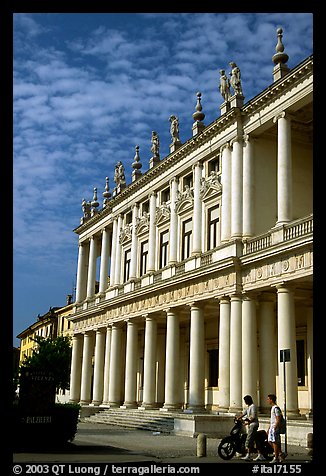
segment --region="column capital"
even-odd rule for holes
[[[280,111],[274,116],[273,121],[273,123],[275,123],[280,119],[285,119],[289,120],[293,119],[294,115],[290,113],[286,110],[282,110],[284,111]]]
[[[223,153],[225,149],[226,150],[229,150],[230,152],[231,148],[230,142],[227,142],[221,146],[220,149],[220,153]]]
[[[201,168],[203,167],[203,163],[202,160],[197,161],[196,163],[192,165],[192,170],[194,171],[196,167],[200,167]]]
[[[283,281],[281,282],[271,286],[274,287],[275,287],[278,293],[286,293],[293,292],[296,288],[297,287],[293,284],[286,281]]]
[[[273,302],[273,304],[276,300],[276,296],[274,292],[262,291],[264,292],[259,293],[259,302]]]
[[[175,182],[177,184],[179,183],[179,179],[178,177],[174,177],[170,179],[169,182],[170,187],[172,184],[173,183]]]
[[[240,135],[236,135],[232,140],[231,138],[230,144],[232,148],[235,142],[236,144],[236,142],[240,144],[244,143],[243,142],[243,137]]]
[[[243,300],[257,300],[261,293],[257,291],[242,291],[241,295]]]
[[[230,303],[230,296],[226,295],[221,295],[223,296],[216,296],[213,298],[220,302],[220,304],[223,303]]]
[[[188,303],[185,305],[187,306],[191,309],[193,308],[197,308],[202,310],[204,308],[205,304],[201,302],[196,301],[192,301],[194,302]]]

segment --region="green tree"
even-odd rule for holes
[[[71,341],[70,337],[62,336],[44,338],[37,335],[33,340],[39,345],[37,347],[33,352],[31,356],[26,357],[21,366],[33,370],[40,370],[52,373],[55,381],[56,391],[69,389],[70,383],[70,377],[71,355],[72,351],[71,346]]]

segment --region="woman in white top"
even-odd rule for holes
[[[251,461],[251,453],[254,445],[255,439],[256,434],[259,426],[259,422],[257,414],[257,410],[256,406],[253,402],[251,395],[246,395],[243,399],[247,406],[242,413],[238,418],[239,419],[246,417],[245,424],[248,425],[247,438],[246,436],[245,446],[247,454],[242,459]]]

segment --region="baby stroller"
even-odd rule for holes
[[[218,446],[218,454],[222,459],[227,460],[231,459],[236,453],[241,453],[239,454],[245,455],[245,449],[246,433],[243,432],[243,420],[238,420],[235,416],[234,421],[234,425],[230,432],[230,436],[228,436],[222,439]],[[255,441],[255,446],[252,452],[257,452],[257,448],[258,448],[266,460],[271,460],[273,457],[273,450],[272,446],[268,443],[267,434],[266,430],[258,430],[256,434]]]

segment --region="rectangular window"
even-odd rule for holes
[[[169,236],[169,232],[168,230],[163,232],[160,235],[160,257],[159,268],[162,268],[168,265],[168,250]]]
[[[182,227],[182,260],[186,259],[191,256],[192,242],[192,219],[183,222]]]
[[[166,189],[161,192],[161,203],[165,203],[169,201],[170,201],[170,188],[168,188]]]
[[[193,187],[193,175],[192,173],[183,178],[183,189],[184,191],[187,185],[188,187],[191,188]]]
[[[143,212],[149,213],[149,200],[147,200],[147,201],[143,203],[141,208],[142,212],[143,215],[145,213]]]
[[[296,341],[297,361],[297,368],[298,382],[298,386],[305,386],[305,343],[303,339],[302,340],[298,340]]]
[[[207,247],[208,245],[208,250],[210,250],[218,246],[219,242],[219,206],[218,206],[208,210],[208,242]]]
[[[130,274],[131,253],[131,249],[125,251],[124,260],[124,282],[126,282],[129,280]]]
[[[217,156],[217,157],[211,160],[208,164],[208,173],[210,174],[212,172],[219,172],[220,170],[220,156]]]
[[[147,270],[148,249],[148,241],[144,241],[146,242],[141,243],[141,251],[140,270],[140,276],[142,276],[146,274]]]
[[[219,353],[218,349],[210,349],[209,351],[208,349],[209,359],[209,375],[208,386],[211,387],[217,387],[218,385],[218,359]]]

